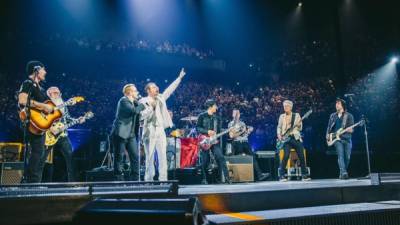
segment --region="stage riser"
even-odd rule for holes
[[[372,212],[349,215],[344,215],[326,216],[306,218],[289,220],[273,221],[265,224],[272,225],[324,225],[329,224],[352,225],[360,224],[365,225],[398,225],[400,220],[400,211],[399,210],[395,211],[370,213]]]
[[[386,184],[379,186],[347,187],[337,188],[328,188],[308,189],[292,190],[272,191],[237,193],[205,194],[196,195],[200,200],[203,210],[207,214],[211,214],[221,212],[234,212],[253,211],[302,207],[306,207],[326,205],[366,202],[391,200],[396,199],[400,199],[400,184]]]

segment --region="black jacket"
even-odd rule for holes
[[[200,114],[198,118],[197,125],[196,127],[198,132],[202,134],[208,134],[208,130],[213,130],[219,133],[221,129],[221,121],[218,116],[214,115],[210,116],[207,112],[203,112],[205,113]],[[215,127],[216,125],[216,130],[214,129]]]
[[[341,127],[344,128],[346,128],[353,125],[354,123],[354,118],[352,114],[348,112],[344,112],[343,117],[343,122]],[[338,114],[335,112],[330,115],[330,120],[329,118],[328,126],[326,132],[327,136],[330,133],[332,133],[335,126],[335,123],[338,117]],[[349,140],[351,139],[352,134],[348,132],[347,132],[341,135],[341,137],[342,139]]]
[[[136,137],[138,134],[140,116],[140,112],[144,109],[144,105],[140,104],[136,102],[132,103],[128,98],[124,96],[119,100],[116,113],[116,117],[113,123],[112,133],[124,139],[132,137]]]

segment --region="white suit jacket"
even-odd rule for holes
[[[169,98],[179,85],[182,79],[178,77],[178,78],[167,87],[161,95],[160,93],[157,97],[157,104],[155,108],[151,107],[151,97],[147,96],[139,100],[139,102],[145,104],[145,109],[141,113],[141,118],[144,122],[143,127],[143,137],[147,137],[149,134],[149,126],[152,126],[151,119],[155,113],[157,121],[161,122],[160,126],[161,126],[165,129],[173,126],[173,123],[170,114],[169,114],[166,102],[168,98]]]

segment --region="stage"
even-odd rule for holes
[[[333,215],[340,214],[341,210],[347,213],[372,210],[376,212],[396,211],[398,216],[400,209],[400,181],[383,181],[377,184],[368,179],[351,179],[347,180],[329,179],[322,180],[300,181],[290,181],[286,182],[270,181],[264,182],[209,185],[180,185],[176,182],[156,182],[152,183],[138,182],[105,182],[33,185],[9,186],[2,186],[0,194],[0,211],[2,215],[0,219],[0,224],[38,224],[55,223],[70,224],[77,211],[93,200],[104,199],[165,199],[163,200],[194,197],[198,199],[203,213],[211,224],[237,224],[266,222],[267,218],[276,220],[286,218],[319,215]],[[377,203],[384,201],[393,201],[390,203]]]

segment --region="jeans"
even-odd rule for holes
[[[63,136],[65,137],[60,137],[57,142],[53,147],[53,151],[57,151],[61,153],[65,161],[66,171],[66,179],[63,179],[69,182],[73,182],[74,180],[74,170],[72,160],[72,145],[68,136]],[[53,170],[52,168],[46,168],[50,170],[48,174],[47,174],[45,182],[51,182],[52,180]],[[51,150],[51,149],[46,149],[45,152],[44,156],[42,160],[44,164],[49,154]],[[47,167],[51,166],[47,165]]]
[[[343,140],[341,140],[334,143],[336,144],[334,144],[338,157],[338,164],[340,172],[340,175],[347,174],[347,170],[350,162],[351,151],[352,145],[351,141]]]
[[[215,145],[210,148],[212,149],[206,150],[201,150],[201,162],[203,177],[203,179],[206,179],[206,172],[208,165],[210,162],[210,154],[213,154],[218,165],[219,175],[224,175],[225,179],[229,179],[229,173],[227,168],[226,161],[224,157],[221,149],[218,144]]]

